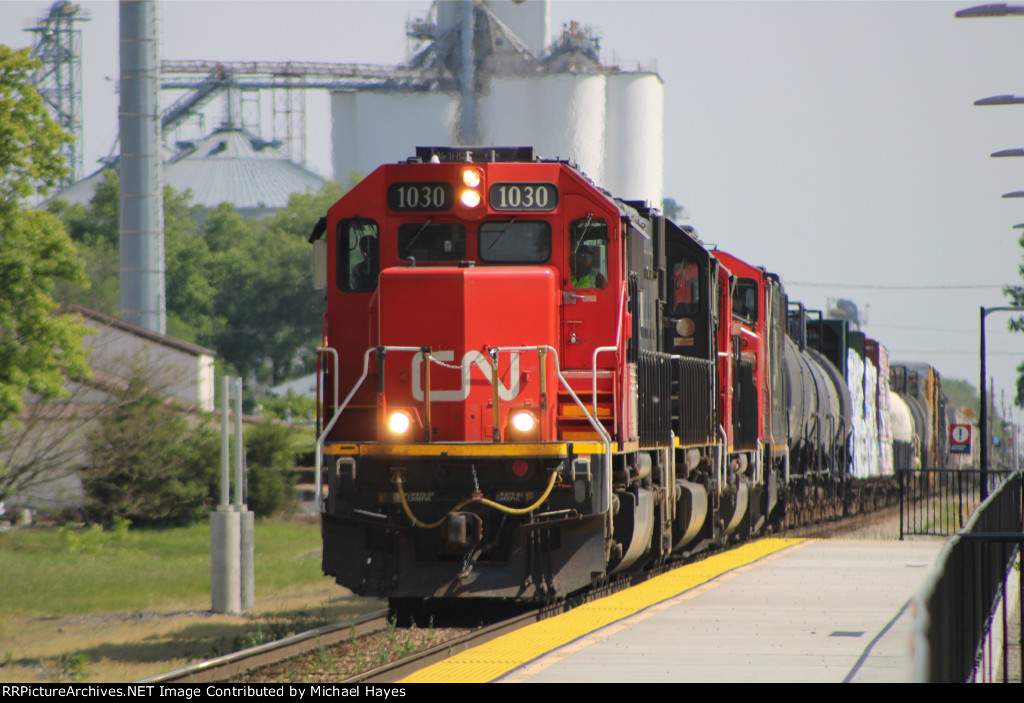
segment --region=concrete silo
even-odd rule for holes
[[[540,0],[518,3],[507,0],[474,0],[471,21],[464,2],[435,2],[426,18],[409,22],[408,34],[422,43],[403,68],[416,69],[435,79],[431,90],[370,89],[339,92],[332,95],[334,178],[344,183],[352,172],[368,173],[381,164],[405,160],[420,145],[468,145],[460,135],[475,132],[479,146],[532,145],[541,157],[573,161],[597,183],[619,197],[646,200],[660,207],[663,194],[663,84],[658,74],[648,71],[626,71],[601,64],[593,31],[576,23],[567,24],[553,43],[545,44],[549,29],[548,1]],[[472,23],[472,77],[467,80],[465,35],[467,22]],[[467,130],[462,120],[467,102],[471,102],[474,130]]]

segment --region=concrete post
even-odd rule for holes
[[[240,567],[240,604],[243,611],[253,610],[255,597],[254,568],[254,549],[255,545],[254,532],[254,511],[244,510],[238,512],[240,523],[240,557],[239,561]]]
[[[241,612],[240,573],[240,513],[229,508],[211,513],[211,591],[213,612],[223,614],[235,614]]]
[[[220,504],[215,512],[211,513],[211,582],[212,610],[217,613],[237,613],[254,607],[254,512],[246,510],[243,500],[244,470],[244,455],[241,406],[242,390],[241,379],[223,379],[222,417],[221,476]],[[235,400],[235,502],[230,504],[231,447],[229,427],[230,401],[233,393]]]
[[[254,513],[248,510],[244,500],[244,488],[246,484],[245,471],[245,457],[242,427],[242,378],[235,378],[235,400],[236,404],[235,427],[235,497],[234,506],[240,517],[240,601],[242,610],[247,611],[253,609],[255,592],[254,581]]]

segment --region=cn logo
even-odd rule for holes
[[[431,400],[441,402],[455,402],[467,400],[471,389],[470,375],[473,368],[478,368],[488,383],[492,383],[492,372],[490,360],[478,351],[472,350],[465,353],[461,361],[461,388],[457,390],[439,390],[431,389]],[[498,395],[501,400],[510,401],[516,398],[520,392],[520,370],[519,352],[511,353],[509,375],[510,383],[507,387],[498,379]],[[424,401],[422,378],[423,353],[419,352],[412,359],[412,387],[414,400]],[[454,360],[455,351],[440,351],[432,353],[432,357],[440,361],[449,362]]]

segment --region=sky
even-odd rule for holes
[[[1008,305],[1000,287],[1021,281],[1022,249],[1013,225],[1024,222],[1024,201],[1000,196],[1024,188],[1024,159],[990,157],[991,152],[1024,146],[1024,106],[974,107],[974,100],[995,95],[1024,93],[1024,17],[957,19],[954,12],[982,2],[892,1],[660,0],[551,0],[552,33],[572,19],[597,29],[605,61],[656,68],[665,84],[665,194],[685,205],[702,239],[780,275],[791,299],[821,310],[829,298],[848,297],[860,307],[866,333],[884,343],[893,361],[929,361],[946,377],[979,384],[979,308]],[[430,2],[164,0],[160,3],[162,55],[167,59],[320,61],[397,64],[406,59],[405,21],[427,14]],[[85,174],[111,149],[117,135],[118,9],[116,1],[82,2],[93,18],[82,26]],[[1008,406],[1024,354],[1024,335],[1007,332],[1008,313],[996,312],[987,317],[987,368],[994,380],[997,407],[1004,393]],[[330,177],[330,116],[326,94],[310,92],[307,98],[307,166]],[[51,3],[0,0],[0,45],[29,46],[34,38],[22,28],[45,13]]]

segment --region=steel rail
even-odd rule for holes
[[[360,637],[387,629],[387,609],[365,615],[353,621],[332,624],[290,636],[286,638],[197,663],[169,672],[141,680],[136,683],[207,683],[223,681],[259,667],[280,662],[339,642],[353,636]]]
[[[370,684],[383,683],[395,683],[421,669],[538,621],[544,618],[544,611],[535,610],[471,632],[395,661],[369,670],[358,675],[343,679],[344,684],[366,683]]]

